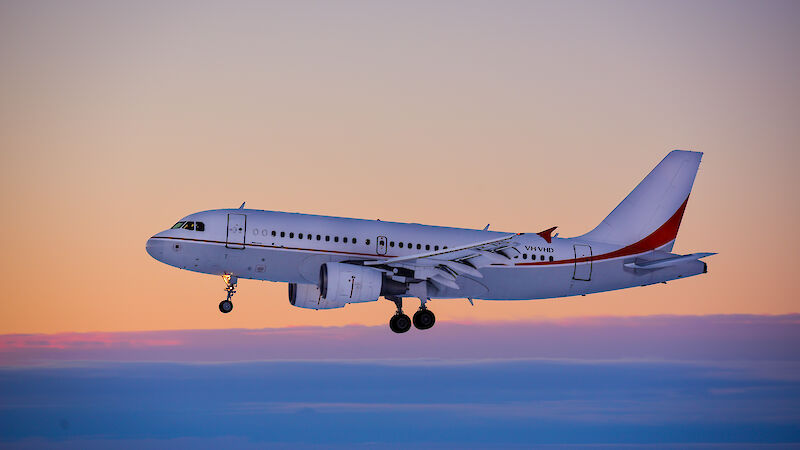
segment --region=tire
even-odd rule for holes
[[[231,301],[227,300],[224,300],[220,302],[219,307],[220,312],[227,314],[228,313],[232,311],[233,307],[233,305]]]
[[[403,314],[397,314],[391,318],[389,324],[392,331],[396,333],[404,333],[408,331],[411,327],[411,319],[407,315]]]
[[[431,328],[435,323],[435,316],[433,312],[427,309],[421,309],[414,314],[413,319],[413,323],[416,328],[422,330],[426,330]]]

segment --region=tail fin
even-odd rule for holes
[[[703,153],[675,150],[667,155],[608,216],[594,229],[581,237],[590,241],[609,243],[627,246],[637,244],[671,251],[700,162]]]

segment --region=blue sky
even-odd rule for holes
[[[433,334],[418,333],[414,339],[384,340],[384,327],[356,327],[348,333],[337,329],[186,331],[107,334],[103,336],[70,334],[71,345],[52,345],[65,339],[56,335],[6,336],[0,355],[0,437],[4,446],[118,447],[311,446],[396,446],[407,444],[440,447],[619,444],[702,445],[753,443],[800,444],[800,367],[797,316],[712,316],[702,317],[597,318],[555,322],[469,325],[445,324]],[[20,351],[21,340],[41,347],[26,360],[8,356]]]

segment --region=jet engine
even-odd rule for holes
[[[348,303],[375,301],[381,296],[393,296],[405,294],[407,286],[403,283],[390,279],[381,271],[373,268],[350,264],[340,263],[326,263],[321,266],[319,285],[322,299],[329,303],[343,306]]]
[[[321,266],[319,285],[289,283],[289,301],[293,306],[311,309],[329,309],[342,307],[349,303],[375,301],[381,296],[396,296],[405,294],[407,290],[406,284],[390,279],[381,271],[373,268],[343,263],[326,263]]]

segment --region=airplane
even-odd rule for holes
[[[435,314],[425,304],[432,299],[532,300],[573,296],[650,285],[707,273],[707,264],[700,260],[715,253],[674,254],[672,250],[702,156],[700,152],[676,150],[669,153],[601,223],[584,235],[560,239],[554,227],[537,233],[519,233],[459,228],[270,211],[240,208],[202,211],[185,216],[170,228],[154,235],[146,242],[146,251],[158,261],[181,269],[223,277],[227,298],[218,304],[222,314],[233,311],[232,300],[239,278],[288,283],[288,302],[295,307],[319,310],[343,307],[348,304],[375,301],[382,297],[395,303],[396,311],[388,323],[394,333],[406,333],[413,325],[422,331],[435,325]],[[403,299],[419,299],[420,306],[411,319],[403,312]]]

